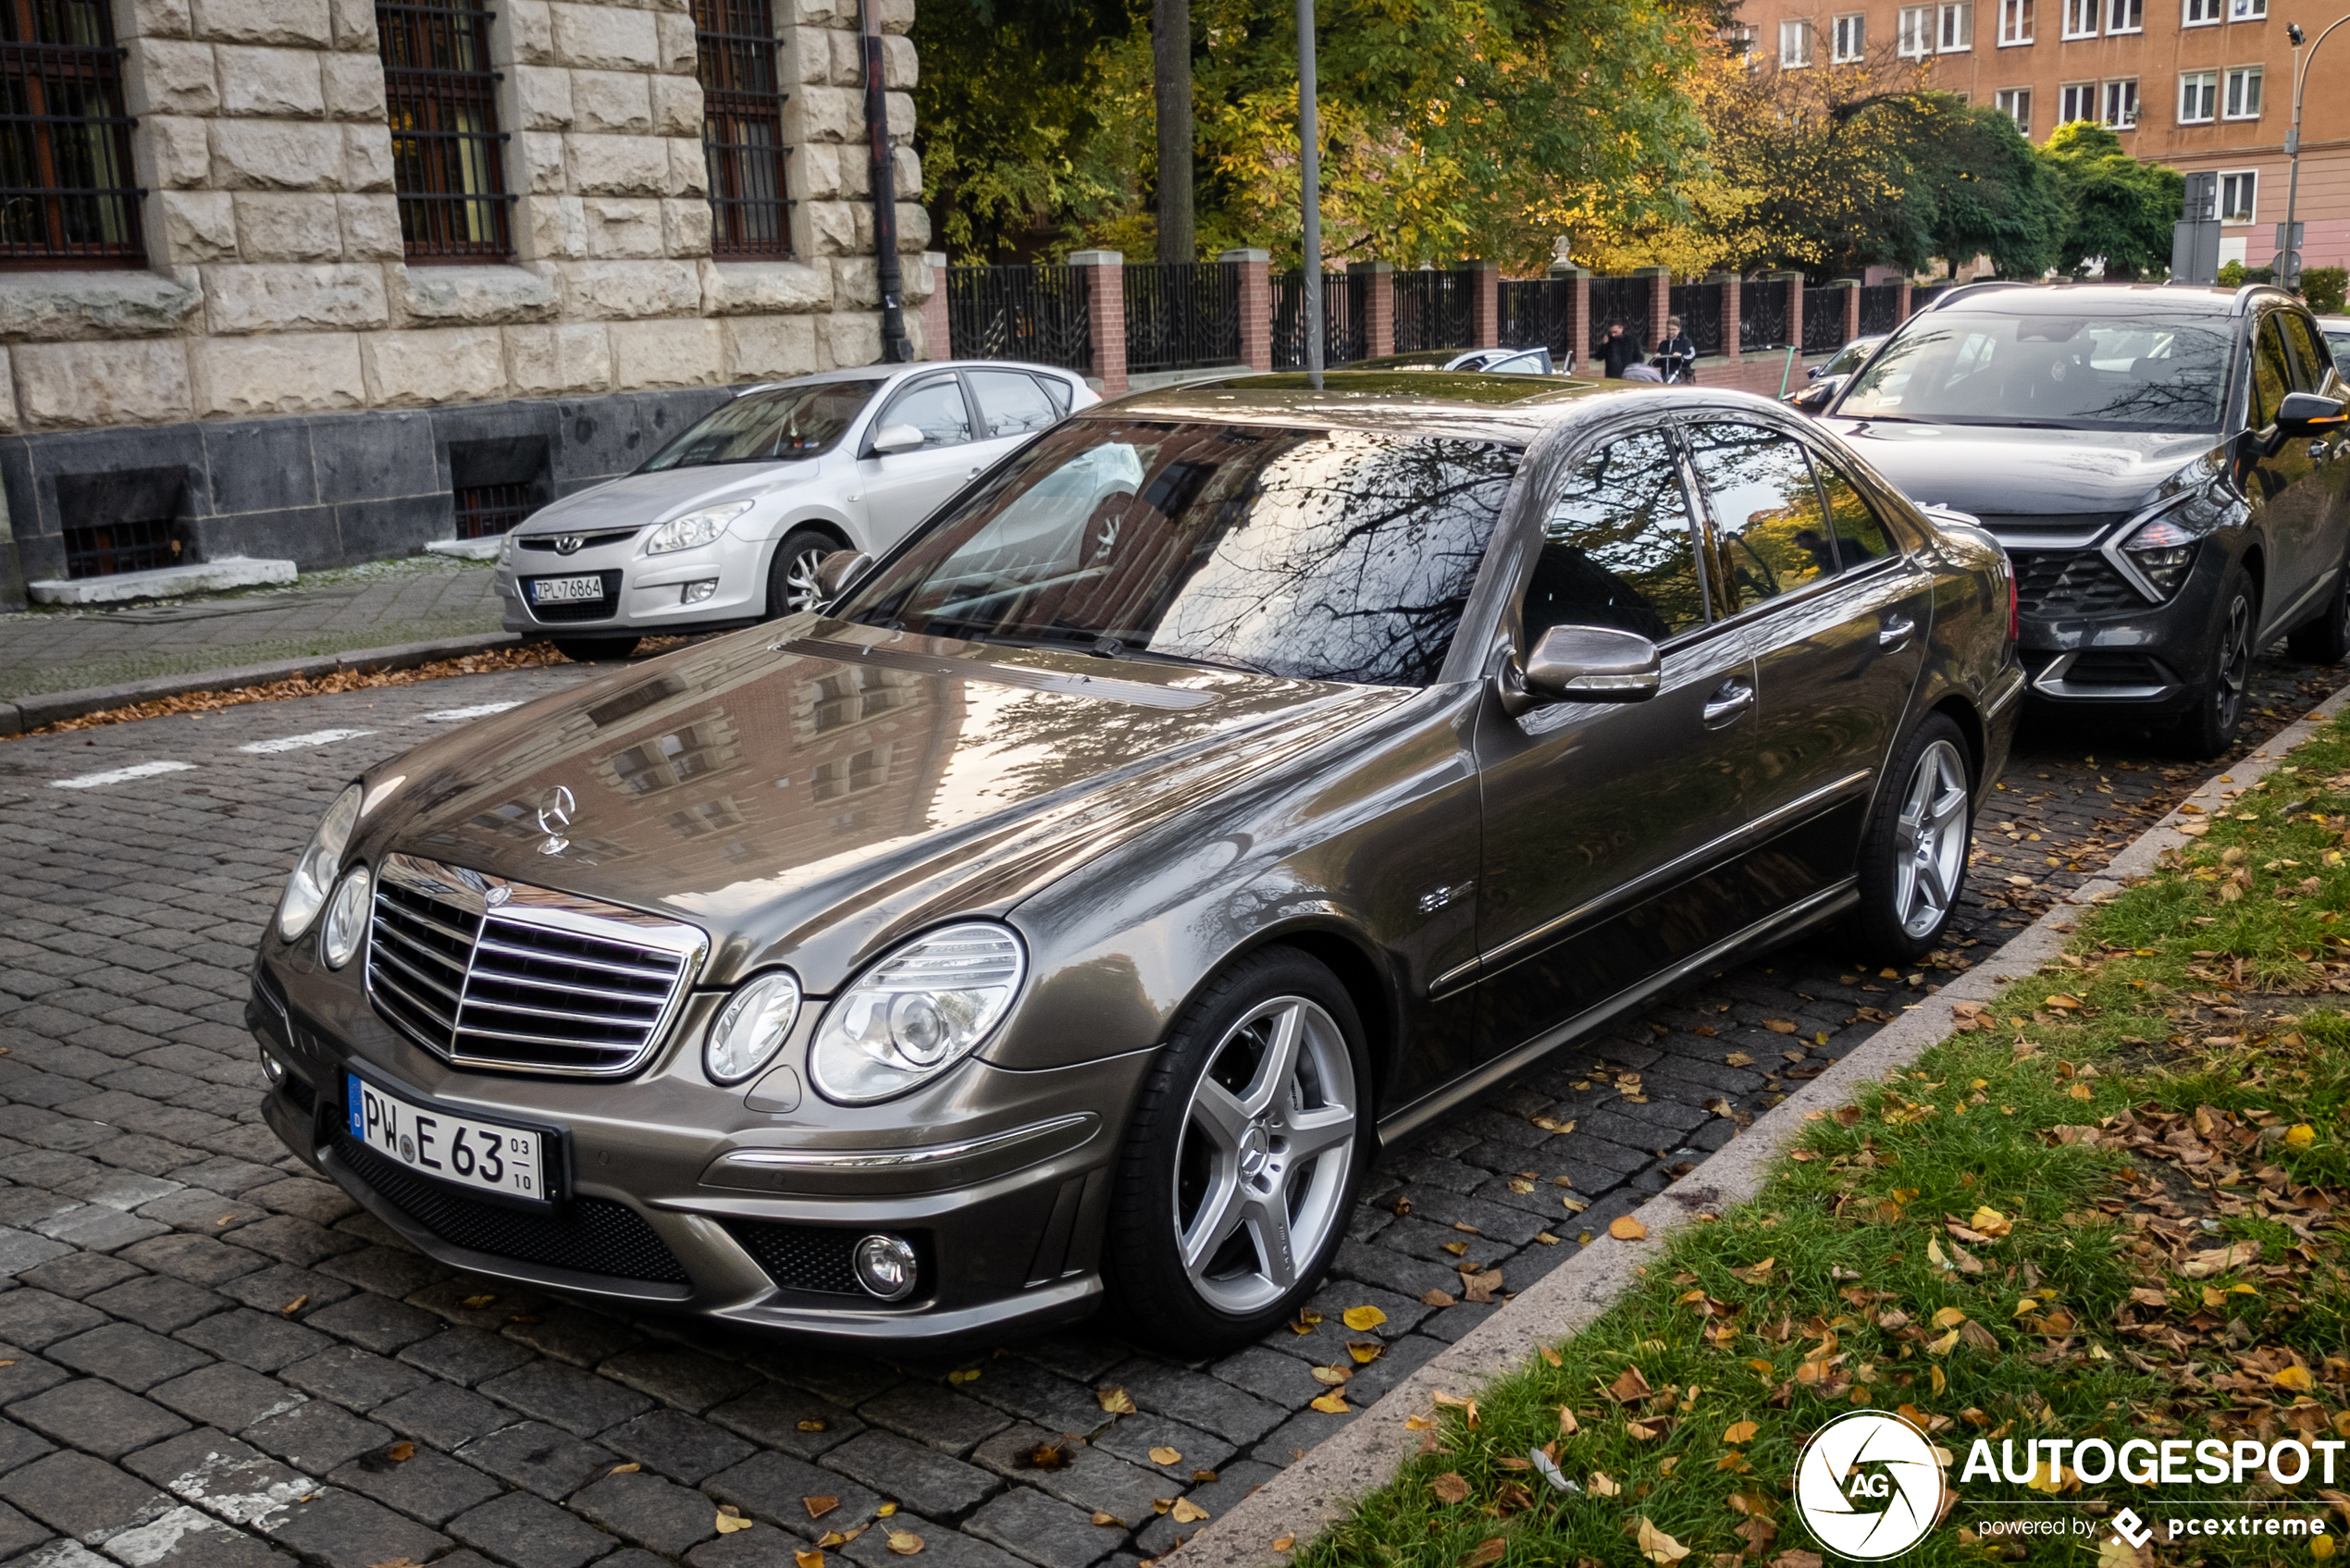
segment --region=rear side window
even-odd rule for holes
[[[1849,571],[1895,553],[1895,547],[1876,512],[1858,488],[1835,464],[1814,451],[1811,456],[1824,497],[1836,543],[1838,569]]]
[[[1714,525],[1713,578],[1725,613],[1734,613],[1806,586],[1837,570],[1833,534],[1803,447],[1790,438],[1762,426],[1735,423],[1697,425],[1689,433],[1692,460]]]
[[[1026,434],[1047,427],[1058,420],[1059,414],[1035,378],[1020,372],[987,370],[968,371],[980,408],[984,432],[983,439]]]
[[[1664,435],[1651,431],[1625,437],[1598,451],[1570,475],[1544,524],[1543,543],[1521,607],[1526,645],[1529,649],[1552,626],[1602,626],[1628,631],[1658,642],[1703,623],[1706,618],[1697,563],[1691,512],[1677,463]]]
[[[2260,323],[2255,343],[2252,368],[2252,383],[2248,423],[2252,429],[2266,428],[2273,423],[2282,397],[2294,389],[2292,367],[2280,335],[2277,318],[2273,314]]]

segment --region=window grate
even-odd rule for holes
[[[478,0],[378,0],[376,8],[385,75],[399,211],[408,261],[414,263],[501,260],[512,256],[511,204],[502,178],[503,134],[499,130],[495,98],[500,74],[489,68],[489,13]]]
[[[130,137],[134,121],[125,113],[119,78],[124,51],[115,45],[107,7],[96,0],[8,0],[0,6],[0,268],[77,267],[136,267],[144,265]]]
[[[169,520],[142,520],[64,529],[68,578],[94,577],[164,568],[177,563],[178,549]]]
[[[786,95],[780,91],[779,49],[769,0],[694,0],[699,75],[704,95],[704,143],[713,221],[712,253],[717,256],[787,257],[791,253],[781,111]]]
[[[526,482],[460,487],[456,491],[456,537],[464,540],[502,536],[530,513],[532,486]]]

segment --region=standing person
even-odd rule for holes
[[[1643,363],[1645,351],[1638,336],[1628,331],[1624,322],[1610,322],[1602,345],[1601,355],[1603,376],[1622,379],[1627,367]]]
[[[1697,346],[1685,330],[1679,316],[1669,317],[1653,363],[1667,383],[1694,384],[1694,364],[1698,355]]]

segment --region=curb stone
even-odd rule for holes
[[[2350,707],[2350,687],[2345,687],[2184,797],[2183,804],[2116,854],[2104,870],[1924,1003],[1908,1008],[1685,1177],[1634,1212],[1648,1232],[1643,1241],[1621,1241],[1603,1232],[1332,1435],[1204,1528],[1179,1549],[1182,1568],[1286,1568],[1292,1555],[1270,1547],[1282,1535],[1305,1543],[1342,1517],[1361,1496],[1386,1483],[1418,1447],[1406,1417],[1432,1409],[1434,1392],[1459,1390],[1518,1368],[1544,1343],[1555,1343],[1594,1320],[1635,1282],[1639,1269],[1701,1211],[1713,1212],[1758,1195],[1772,1162],[1802,1132],[1807,1112],[1834,1108],[1868,1082],[1905,1067],[1953,1031],[1949,1002],[1988,1002],[2004,986],[2060,954],[2075,924],[2068,907],[2106,901],[2154,870],[2160,850],[2191,841],[2179,824],[2208,821],[2211,809],[2262,778],[2328,720]]]
[[[297,678],[315,679],[341,671],[390,671],[523,644],[526,639],[518,634],[499,631],[192,673],[160,676],[118,685],[27,696],[0,704],[0,736],[19,735],[57,722],[135,704],[192,694],[220,692]]]

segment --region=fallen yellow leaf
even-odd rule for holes
[[[824,1559],[822,1551],[814,1549],[795,1549],[794,1554],[795,1568],[823,1568]]]
[[[1951,1306],[1940,1309],[1933,1315],[1932,1323],[1936,1329],[1948,1329],[1967,1321],[1967,1315],[1963,1310]]]
[[[2288,1146],[2296,1148],[2307,1146],[2313,1142],[2316,1135],[2314,1127],[2308,1124],[2294,1124],[2287,1130],[2283,1141]]]
[[[1750,1420],[1732,1424],[1723,1434],[1723,1441],[1728,1444],[1739,1445],[1751,1441],[1760,1430],[1758,1425]]]
[[[838,1508],[839,1499],[835,1495],[803,1496],[803,1506],[811,1520],[820,1518]]]
[[[739,1510],[732,1505],[721,1505],[715,1517],[715,1527],[721,1535],[740,1532],[753,1527],[753,1521],[741,1515]]]
[[[1366,1364],[1377,1359],[1384,1352],[1385,1345],[1378,1341],[1349,1341],[1346,1347],[1352,1358],[1359,1364]]]
[[[1602,1497],[1613,1497],[1620,1494],[1621,1487],[1604,1472],[1593,1472],[1589,1488],[1593,1495]]]
[[[1420,1431],[1431,1429],[1439,1424],[1434,1419],[1415,1414],[1407,1416],[1405,1426],[1407,1430]]]
[[[1937,1356],[1947,1355],[1956,1348],[1960,1337],[1960,1330],[1954,1328],[1945,1335],[1929,1342],[1926,1347],[1930,1354]]]
[[[1620,1241],[1638,1241],[1645,1238],[1648,1232],[1643,1223],[1629,1216],[1622,1216],[1611,1222],[1608,1228],[1609,1235]]]
[[[637,1473],[642,1467],[637,1463],[631,1462],[612,1466],[607,1473],[608,1475],[627,1474]]]
[[[1348,1407],[1345,1402],[1342,1390],[1334,1389],[1329,1393],[1317,1398],[1309,1401],[1310,1408],[1328,1414],[1335,1414],[1347,1413]]]
[[[1270,1549],[1278,1552],[1287,1552],[1293,1549],[1295,1539],[1294,1535],[1285,1534],[1274,1538]]]
[[[463,1299],[462,1305],[470,1310],[481,1310],[494,1303],[497,1299],[495,1294],[476,1294]]]
[[[1373,1305],[1367,1304],[1348,1309],[1342,1314],[1342,1320],[1347,1328],[1359,1332],[1367,1331],[1386,1323],[1387,1317],[1383,1311]]]
[[[1125,1522],[1105,1512],[1095,1511],[1091,1516],[1091,1522],[1095,1526],[1114,1527],[1123,1527]]]
[[[1316,1380],[1327,1386],[1336,1387],[1344,1384],[1353,1375],[1345,1369],[1336,1366],[1316,1366],[1311,1369],[1311,1374]]]
[[[2012,1221],[2000,1211],[1985,1206],[1979,1206],[1971,1219],[1969,1228],[1987,1236],[1999,1237],[2010,1234],[2012,1229]]]
[[[1636,1543],[1643,1555],[1651,1562],[1664,1564],[1677,1562],[1689,1555],[1689,1549],[1669,1535],[1657,1528],[1646,1515],[1640,1515],[1637,1523]]]
[[[925,1544],[922,1537],[911,1532],[901,1530],[893,1530],[886,1536],[886,1544],[889,1550],[895,1554],[904,1556],[915,1555],[923,1550]]]
[[[1211,1517],[1208,1512],[1187,1498],[1175,1500],[1169,1516],[1178,1524],[1187,1524],[1206,1521]]]
[[[892,1517],[898,1510],[898,1506],[894,1500],[879,1504],[875,1510],[876,1519]]]
[[[1172,1465],[1180,1463],[1182,1456],[1181,1451],[1171,1447],[1160,1446],[1148,1450],[1148,1455],[1153,1463],[1163,1465]]]
[[[1460,1559],[1461,1568],[1490,1568],[1490,1564],[1498,1562],[1506,1552],[1507,1543],[1504,1537],[1496,1537],[1485,1539]]]
[[[1122,1386],[1096,1391],[1097,1403],[1104,1412],[1114,1414],[1135,1414],[1136,1407]]]
[[[2290,1390],[2306,1392],[2311,1388],[2312,1382],[2310,1372],[2305,1366],[2292,1365],[2283,1368],[2272,1375],[2271,1380],[2277,1387]]]

